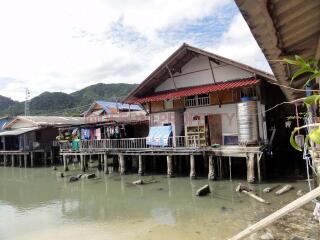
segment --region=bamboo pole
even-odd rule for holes
[[[292,211],[306,204],[316,198],[320,196],[320,187],[316,188],[305,195],[299,198],[280,209],[265,218],[254,224],[250,226],[241,232],[229,239],[230,240],[238,240],[243,239],[248,236],[255,232],[264,228],[275,221]]]

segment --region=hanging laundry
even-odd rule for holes
[[[98,127],[95,131],[95,139],[100,140],[101,140],[101,129],[99,128]]]

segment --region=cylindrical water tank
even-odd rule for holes
[[[258,126],[257,104],[257,102],[256,101],[244,101],[246,102],[241,102],[237,104],[237,112],[238,134],[238,140],[240,145],[255,144],[259,143],[258,142],[259,137]]]

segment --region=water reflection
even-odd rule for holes
[[[0,217],[0,240],[7,240],[16,239],[18,236],[46,229],[59,228],[70,224],[79,226],[83,224],[103,224],[103,231],[116,228],[127,229],[129,224],[135,224],[139,233],[139,238],[154,239],[163,234],[161,231],[169,232],[179,239],[206,239],[213,236],[217,239],[224,239],[270,212],[278,208],[296,197],[294,191],[278,198],[275,202],[272,194],[261,195],[272,203],[271,206],[264,205],[234,191],[238,182],[222,181],[210,182],[206,179],[191,180],[187,178],[167,178],[163,176],[155,176],[156,183],[137,186],[131,183],[138,179],[137,175],[120,176],[116,173],[108,175],[97,172],[98,179],[80,181],[69,183],[67,178],[79,172],[72,170],[66,173],[66,178],[57,177],[55,172],[50,169],[43,168],[39,169],[7,168],[0,168],[0,215],[5,217]],[[200,198],[195,196],[195,190],[208,183],[212,191],[209,196]],[[259,194],[264,185],[251,185],[257,189]],[[296,183],[297,188],[306,188],[305,183]],[[150,180],[150,176],[141,179]],[[142,234],[145,228],[147,232]],[[137,223],[141,223],[138,228]]]

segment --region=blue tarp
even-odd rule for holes
[[[172,132],[172,126],[153,126],[155,127],[150,127],[149,134],[146,140],[146,144],[152,146],[168,146],[169,142],[169,138]]]

